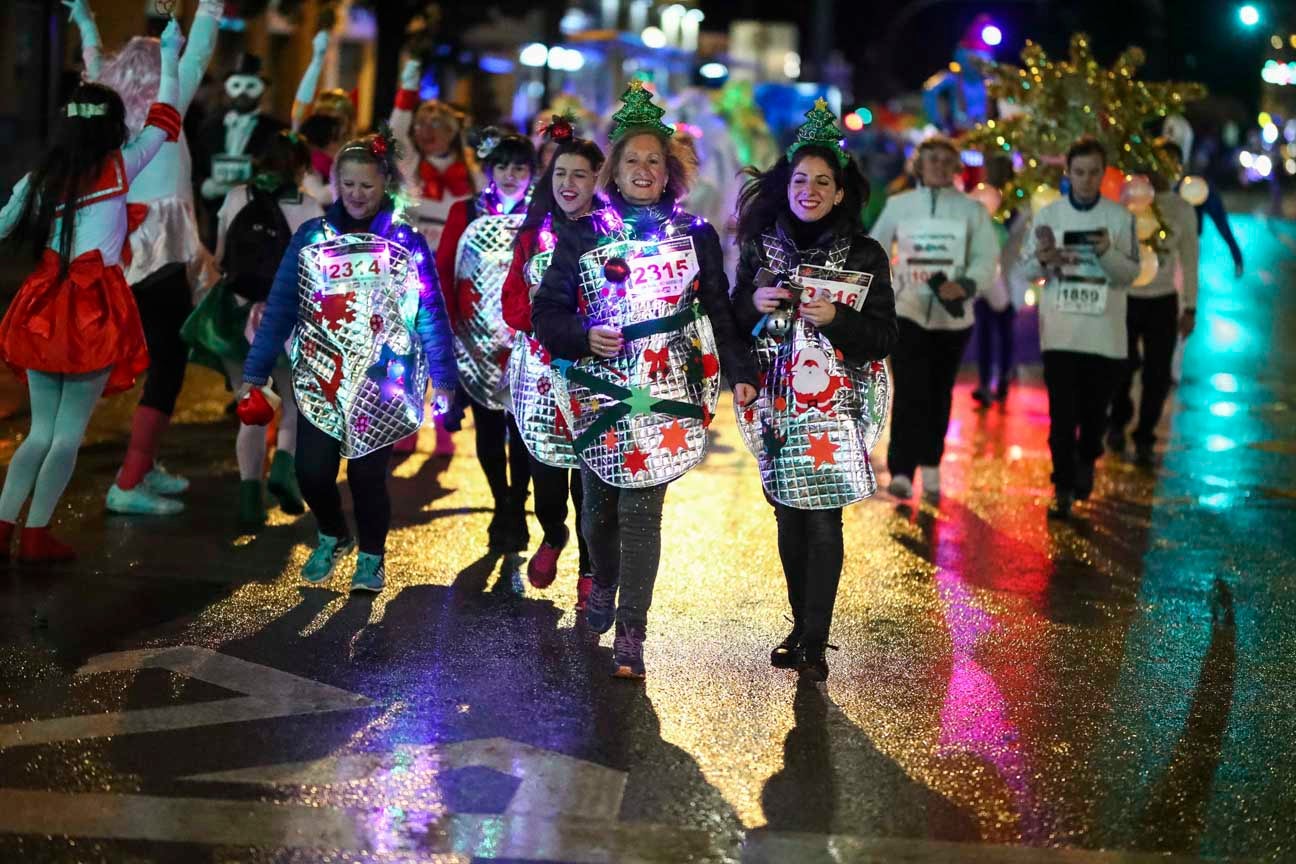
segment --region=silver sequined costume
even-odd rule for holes
[[[454,326],[454,348],[460,383],[474,401],[493,410],[505,410],[508,406],[509,393],[506,372],[516,332],[504,322],[502,304],[502,288],[513,258],[513,239],[526,214],[519,213],[511,215],[482,215],[471,222],[460,239],[456,255],[456,280],[472,282],[473,302]]]

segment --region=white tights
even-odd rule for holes
[[[288,369],[277,366],[272,373],[272,379],[276,392],[283,400],[277,435],[277,449],[293,455],[296,449],[298,413],[292,390],[291,373]],[[236,441],[236,450],[241,480],[259,480],[263,477],[266,452],[265,430],[261,427],[240,424]],[[242,366],[231,361],[226,361],[227,374],[236,393],[242,384]]]

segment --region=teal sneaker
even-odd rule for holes
[[[361,591],[376,593],[381,591],[385,585],[385,571],[384,556],[361,552],[358,555],[356,569],[351,582],[351,592]]]
[[[190,487],[190,482],[187,478],[167,472],[162,463],[154,463],[153,467],[140,484],[145,490],[158,495],[179,495],[188,491]]]
[[[302,576],[306,581],[317,584],[327,581],[337,563],[355,544],[353,538],[336,538],[320,533],[318,544],[302,568]]]
[[[106,508],[113,513],[137,515],[177,515],[185,510],[183,502],[164,497],[146,489],[143,483],[129,490],[123,490],[115,482],[108,492],[106,499]]]

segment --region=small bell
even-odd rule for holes
[[[768,315],[765,325],[766,333],[776,339],[781,339],[787,336],[792,328],[792,314],[790,310],[784,309],[778,309]]]

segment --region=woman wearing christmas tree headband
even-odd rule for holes
[[[870,496],[877,487],[867,455],[880,434],[887,403],[886,376],[881,363],[898,338],[887,252],[864,232],[860,214],[868,186],[854,161],[843,151],[835,117],[820,99],[785,155],[764,173],[748,168],[751,180],[740,195],[738,232],[740,253],[733,303],[739,326],[754,336],[763,385],[755,403],[738,409],[740,430],[757,459],[766,495],[773,501],[778,529],[778,544],[793,616],[793,630],[770,654],[776,668],[796,668],[812,680],[823,681],[829,673],[824,654],[843,560],[842,507]]]
[[[613,117],[612,149],[599,181],[611,204],[594,219],[600,238],[562,236],[533,303],[532,318],[539,341],[554,357],[572,364],[558,384],[569,399],[558,398],[579,455],[584,493],[582,526],[594,566],[594,580],[585,614],[590,629],[601,634],[615,626],[614,675],[630,678],[644,677],[643,644],[660,554],[660,521],[667,484],[701,461],[719,387],[719,370],[723,368],[742,404],[754,399],[756,378],[750,353],[734,322],[718,235],[713,227],[676,206],[687,187],[688,170],[672,143],[672,131],[641,81],[633,81],[622,97],[623,105]]]

